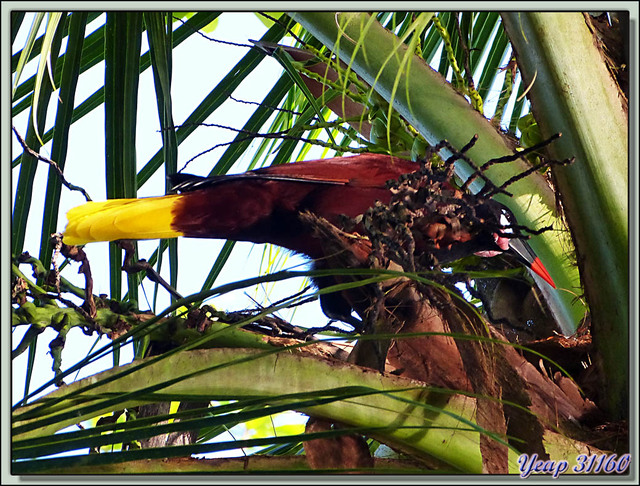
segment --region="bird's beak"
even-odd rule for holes
[[[556,286],[551,277],[539,258],[536,255],[528,244],[523,240],[516,238],[509,238],[509,248],[514,255],[523,263],[539,276],[552,286],[555,290]]]

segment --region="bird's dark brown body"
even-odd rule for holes
[[[343,215],[352,218],[361,215],[378,200],[388,204],[391,194],[384,184],[388,181],[420,168],[417,163],[402,159],[376,154],[367,154],[353,157],[341,157],[325,160],[321,163],[303,162],[274,166],[239,175],[191,181],[204,187],[197,189],[187,182],[181,200],[174,209],[173,227],[177,231],[191,237],[220,238],[261,243],[273,243],[316,259],[325,256],[321,241],[311,236],[310,230],[301,223],[298,214],[303,211],[309,211],[339,227]]]
[[[407,160],[379,154],[363,154],[354,156],[278,165],[236,175],[216,176],[207,178],[182,175],[174,176],[176,194],[152,198],[111,200],[100,203],[90,202],[68,212],[69,221],[64,238],[66,244],[82,244],[92,241],[106,241],[125,239],[165,238],[179,236],[226,239],[259,243],[272,243],[320,261],[326,255],[326,242],[314,236],[314,230],[300,218],[300,214],[308,211],[338,227],[348,218],[358,218],[378,201],[387,205],[393,196],[386,183],[420,169],[420,164]],[[551,284],[551,279],[528,246],[519,239],[504,241],[495,234],[495,230],[478,230],[474,234],[439,220],[433,220],[424,225],[422,234],[416,236],[416,243],[427,241],[447,260],[479,252],[498,252],[513,249],[527,265]],[[351,322],[349,306],[337,298],[324,297],[323,308],[328,315]],[[491,200],[487,207],[496,227],[503,207]],[[449,186],[450,197],[460,197],[460,193]],[[317,282],[321,286],[331,285],[330,278]]]

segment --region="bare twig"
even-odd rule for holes
[[[302,112],[299,112],[278,107],[271,106],[258,102],[239,99],[233,96],[228,96],[231,100],[238,103],[245,104],[255,105],[268,108],[271,110],[281,112],[289,113],[293,115],[302,115]]]
[[[195,155],[185,162],[179,172],[182,172],[194,160],[216,149],[230,145],[234,143],[240,143],[258,138],[286,140],[294,140],[305,143],[331,148],[340,153],[348,152],[353,153],[357,153],[370,152],[372,148],[368,147],[357,148],[351,147],[342,147],[331,144],[318,139],[311,139],[287,134],[288,130],[270,133],[257,133],[242,129],[238,129],[220,124],[214,123],[203,123],[198,126],[220,128],[229,130],[248,135],[242,138],[217,144]],[[187,125],[180,125],[169,128],[176,128]],[[309,126],[308,129],[315,129],[315,126]],[[335,127],[339,130],[339,125]]]
[[[170,284],[166,282],[150,264],[146,260],[142,259],[134,262],[134,247],[131,240],[119,240],[118,242],[119,246],[125,250],[124,262],[122,268],[125,271],[129,274],[138,273],[136,272],[144,271],[149,279],[165,288],[173,297],[179,300],[183,298]]]
[[[231,42],[213,38],[208,36],[199,30],[194,28],[185,21],[178,17],[173,16],[174,19],[179,21],[185,26],[192,29],[192,31],[196,33],[207,40],[218,43],[228,45],[240,47],[245,47],[250,48],[254,46],[246,44]]]
[[[60,253],[62,245],[62,234],[56,233],[51,235],[54,245],[54,249],[52,259],[53,269],[55,277],[55,285],[56,291],[59,296],[61,295],[60,284],[61,279],[60,276],[60,270],[57,263],[57,258]]]
[[[71,190],[81,192],[85,197],[87,201],[91,201],[90,197],[84,188],[74,185],[68,182],[64,176],[62,171],[56,162],[48,158],[41,155],[37,152],[30,148],[14,126],[12,128],[19,142],[25,151],[38,160],[48,163],[57,173],[61,181],[65,186]]]
[[[306,42],[299,37],[294,33],[292,29],[282,23],[280,19],[277,19],[269,15],[265,12],[258,12],[258,14],[274,22],[275,23],[277,23],[287,30],[287,31],[295,40],[301,44],[301,45],[306,46]]]
[[[78,273],[83,273],[85,277],[85,301],[83,306],[92,320],[96,315],[96,305],[93,296],[93,281],[89,261],[83,249],[76,246],[69,246],[62,243],[60,250],[63,256],[70,259],[81,263]],[[60,234],[52,236],[55,238],[61,238]]]

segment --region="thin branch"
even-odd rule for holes
[[[246,44],[232,42],[228,41],[224,41],[210,37],[205,34],[199,30],[195,29],[185,21],[180,18],[173,16],[174,19],[179,21],[184,25],[192,29],[192,31],[196,33],[202,37],[212,42],[228,45],[240,47],[252,48],[254,46]]]
[[[73,191],[78,191],[83,194],[87,201],[91,201],[90,197],[84,188],[69,183],[64,176],[62,171],[56,162],[48,158],[41,155],[37,152],[30,148],[14,126],[12,129],[15,134],[24,151],[25,151],[38,160],[45,162],[51,166],[56,171],[61,182],[69,189]]]
[[[314,145],[331,148],[338,152],[342,153],[346,152],[355,153],[370,152],[372,148],[368,147],[358,148],[337,146],[333,144],[316,139],[312,139],[289,135],[287,134],[288,130],[270,133],[258,133],[214,123],[203,123],[198,126],[221,128],[234,131],[238,133],[247,134],[246,137],[226,142],[219,143],[195,155],[185,162],[179,172],[183,171],[192,161],[216,149],[230,145],[234,143],[240,143],[258,138],[289,140],[293,140]],[[304,128],[311,130],[320,128],[312,125]],[[168,127],[171,129],[186,125],[178,125],[180,126]],[[336,126],[337,130],[340,127]]]
[[[294,33],[292,29],[282,23],[280,19],[277,19],[271,16],[264,12],[256,12],[260,15],[282,26],[288,33],[290,35],[298,42],[302,45],[307,46],[306,42],[299,37]]]
[[[86,311],[92,323],[94,318],[95,318],[97,309],[93,295],[93,282],[92,275],[88,258],[82,248],[75,246],[68,246],[61,242],[62,238],[62,235],[58,233],[51,236],[55,241],[56,248],[60,243],[60,253],[68,259],[81,263],[78,273],[84,274],[85,280],[85,300],[82,307]]]
[[[242,100],[230,95],[229,97],[232,101],[243,104],[247,104],[256,105],[268,108],[274,111],[289,113],[293,115],[302,115],[302,112],[295,111],[263,104],[263,103],[252,101]]]
[[[127,274],[133,274],[144,271],[146,275],[151,281],[160,285],[172,295],[177,300],[185,298],[160,276],[158,272],[145,260],[141,259],[134,261],[135,253],[135,248],[131,240],[119,240],[118,244],[125,252],[124,262],[122,268]]]

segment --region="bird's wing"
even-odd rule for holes
[[[257,179],[309,183],[329,185],[353,185],[373,187],[383,187],[387,180],[398,178],[402,174],[413,172],[419,168],[419,164],[411,161],[382,154],[365,153],[353,156],[331,158],[271,166],[239,174],[204,177],[185,174],[176,174],[169,176],[173,186],[173,192],[187,192],[237,180],[253,180]]]

